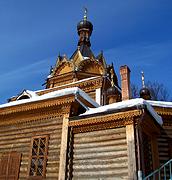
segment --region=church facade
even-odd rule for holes
[[[141,91],[140,98],[132,99],[130,87],[130,71],[129,67],[125,65],[120,68],[121,81],[120,86],[113,64],[108,65],[102,52],[96,56],[92,53],[90,38],[93,30],[93,26],[91,22],[87,20],[87,14],[77,25],[77,30],[79,38],[77,49],[70,58],[59,55],[56,61],[55,66],[51,68],[50,73],[46,81],[46,88],[42,90],[34,91],[25,90],[18,95],[9,99],[8,103],[0,105],[0,179],[5,180],[23,180],[30,179],[41,180],[45,179],[49,180],[82,179],[141,179],[148,175],[172,158],[172,103],[168,102],[152,101],[148,90],[144,87]],[[168,168],[167,177],[170,178],[170,170]],[[161,178],[165,176],[162,171]]]

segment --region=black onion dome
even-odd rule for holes
[[[93,26],[91,22],[86,20],[81,20],[77,25],[78,35],[81,29],[88,29],[90,31],[90,35],[91,35],[93,28]]]
[[[144,99],[149,100],[151,99],[151,95],[149,89],[145,87],[141,89],[140,92],[140,97]]]
[[[116,87],[114,86],[107,89],[107,96],[116,95],[119,93]]]

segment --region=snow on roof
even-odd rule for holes
[[[47,89],[48,90],[61,87],[66,87],[66,86],[75,84],[80,83],[85,81],[99,78],[101,76],[96,76],[88,78],[87,78],[77,81],[76,81],[66,84],[59,86],[58,86],[51,88]],[[42,89],[43,90],[39,90],[35,91],[35,93],[43,91],[46,91],[46,89]]]
[[[32,97],[29,99],[24,99],[16,101],[14,101],[4,104],[0,105],[0,108],[8,107],[18,105],[32,102],[39,101],[43,100],[48,99],[64,96],[72,94],[77,95],[77,94],[81,96],[85,99],[90,103],[96,107],[100,106],[88,95],[83,91],[77,87],[72,87],[74,88],[68,88],[56,91],[51,92],[40,96],[36,96]]]
[[[135,98],[137,99],[133,99],[120,102],[115,103],[108,105],[103,106],[96,108],[90,108],[89,110],[79,116],[88,115],[99,113],[108,112],[113,110],[117,110],[127,108],[133,107],[137,106],[137,107],[141,106],[146,105],[147,108],[151,115],[155,118],[157,122],[161,125],[163,124],[161,116],[158,115],[150,104],[145,100],[141,98]]]
[[[32,98],[33,97],[38,96],[35,91],[27,90],[26,89],[26,93],[30,94]]]
[[[83,55],[83,59],[85,59],[83,60],[90,59],[89,57],[84,57]]]
[[[23,91],[17,98],[18,101],[22,96],[28,96],[30,98],[38,96],[34,91],[27,90],[23,90]]]
[[[162,107],[168,108],[172,108],[172,102],[161,101],[157,101],[147,100],[147,102],[153,106]]]

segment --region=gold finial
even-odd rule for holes
[[[111,78],[111,86],[113,87],[115,85],[114,80],[114,73],[113,69],[110,70]]]
[[[87,19],[87,15],[88,11],[86,7],[84,7],[84,21],[88,20]]]
[[[145,72],[141,71],[142,79],[142,86],[144,89],[145,85],[144,74],[144,73]]]

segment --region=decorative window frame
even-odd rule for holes
[[[46,177],[46,168],[48,156],[48,147],[49,139],[49,135],[39,135],[41,136],[36,136],[32,137],[31,141],[30,152],[29,158],[28,175],[29,179],[42,179]],[[43,154],[39,154],[40,152],[41,147],[40,146],[41,139],[42,139],[45,138],[45,149]],[[42,170],[42,175],[38,175],[38,171],[39,165],[37,164],[41,161],[37,161],[41,159],[42,159],[43,159]],[[36,159],[35,168],[35,173],[33,176],[31,173],[32,163],[32,159]],[[34,143],[37,139],[38,143],[37,153],[34,155],[33,156],[34,148]]]

